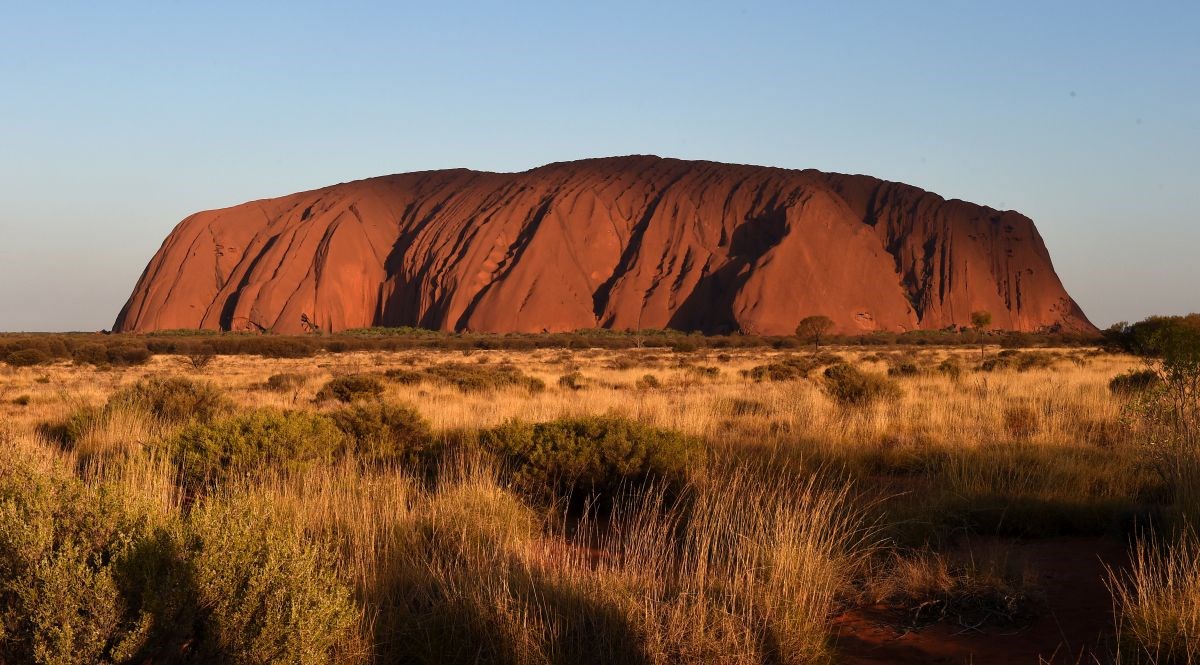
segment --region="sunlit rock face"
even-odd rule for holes
[[[449,331],[540,332],[602,327],[620,329],[669,328],[710,332],[789,334],[805,315],[824,314],[844,333],[968,326],[971,311],[991,311],[994,327],[1023,331],[1094,329],[1064,289],[1032,220],[1020,214],[943,198],[912,186],[861,176],[637,156],[556,163],[520,173],[489,173],[460,169],[384,176],[192,215],[178,224],[148,265],[114,326],[119,331],[194,328],[292,333],[374,326],[418,326]]]

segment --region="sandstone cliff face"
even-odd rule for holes
[[[326,332],[376,325],[501,332],[567,331],[584,328],[647,328],[787,334],[807,315],[825,314],[845,333],[969,325],[970,311],[989,310],[996,327],[1027,331],[1056,327],[1079,331],[1093,328],[1057,278],[1040,235],[1029,218],[938,196],[910,186],[867,177],[639,156],[558,163],[515,174],[449,170],[387,176],[191,215],[175,228],[143,273],[114,327],[121,331],[191,328],[304,332],[310,322]]]

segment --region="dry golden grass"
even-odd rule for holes
[[[838,407],[821,389],[815,374],[812,380],[755,383],[740,376],[740,371],[795,353],[758,350],[729,352],[730,361],[720,362],[715,352],[680,354],[658,351],[541,352],[477,351],[469,353],[438,351],[328,354],[312,359],[287,360],[242,356],[219,357],[201,372],[181,357],[157,356],[142,367],[101,371],[65,363],[26,369],[0,368],[0,415],[18,422],[40,422],[62,416],[78,403],[100,404],[116,389],[146,375],[186,376],[211,381],[231,395],[241,406],[305,407],[330,377],[354,373],[381,373],[389,369],[432,366],[444,362],[508,362],[545,382],[549,389],[536,394],[519,387],[473,393],[427,382],[387,386],[387,399],[412,403],[440,430],[492,427],[514,417],[539,422],[565,416],[612,413],[715,440],[725,439],[772,445],[794,440],[833,446],[879,442],[967,446],[1016,440],[1042,444],[1084,443],[1120,416],[1121,402],[1111,397],[1106,384],[1115,375],[1139,364],[1127,356],[1101,355],[1087,358],[1082,368],[1064,359],[1053,368],[1023,372],[967,373],[959,382],[935,372],[899,379],[903,389],[901,398],[852,414]],[[267,377],[284,371],[311,377],[299,390],[280,393],[261,389]],[[1031,426],[1014,433],[1005,423],[1006,408],[1026,407],[1032,415]],[[977,365],[979,353],[964,350],[929,351],[921,361],[930,368],[950,354]],[[558,387],[557,381],[568,369],[580,371],[587,383],[582,391]],[[762,405],[760,412],[747,417],[735,415],[736,404],[747,399]],[[719,367],[718,377],[702,377],[682,363]],[[638,390],[637,381],[648,373],[656,376],[662,387]],[[858,363],[865,370],[885,374],[888,364],[879,361]],[[875,353],[832,349],[850,361]],[[17,394],[30,394],[32,403],[23,407],[9,403]],[[618,359],[636,363],[625,370],[611,367]]]
[[[1193,663],[1200,659],[1200,544],[1194,531],[1187,529],[1173,539],[1149,538],[1137,542],[1134,548],[1131,568],[1126,572],[1110,571],[1108,585],[1113,594],[1119,617],[1118,623],[1122,644],[1120,662],[1137,663]]]
[[[892,538],[936,545],[957,530],[1054,533],[1077,528],[1104,531],[1119,511],[1139,506],[1154,488],[1120,422],[1126,401],[1107,390],[1110,378],[1139,364],[1131,357],[1060,349],[1052,366],[1023,371],[977,372],[978,350],[937,349],[906,354],[921,371],[897,375],[898,397],[855,409],[841,406],[827,395],[819,371],[798,381],[754,382],[745,371],[799,353],[754,350],[673,353],[660,350],[348,353],[293,360],[219,356],[199,370],[184,357],[156,356],[142,367],[102,371],[63,363],[33,368],[0,368],[0,421],[9,443],[34,452],[43,463],[74,469],[85,481],[113,483],[156,520],[166,523],[190,510],[174,465],[155,443],[171,438],[181,426],[157,421],[134,408],[110,407],[67,448],[38,435],[40,425],[62,421],[81,407],[101,408],[114,392],[147,376],[184,376],[216,384],[239,408],[331,410],[315,394],[332,377],[456,363],[509,364],[546,384],[540,392],[521,385],[469,392],[430,379],[406,384],[384,379],[385,400],[413,405],[445,439],[515,420],[538,421],[589,415],[616,415],[699,437],[720,454],[693,473],[678,500],[656,490],[619,499],[611,514],[583,518],[523,497],[505,483],[503,469],[479,450],[466,449],[443,461],[434,481],[405,469],[366,468],[352,459],[291,474],[265,474],[220,487],[223,501],[265,503],[284,517],[297,536],[331,549],[338,575],[352,589],[360,615],[355,637],[337,652],[345,660],[557,662],[829,662],[833,657],[827,632],[832,613],[857,595],[871,559]],[[889,597],[946,594],[967,605],[1006,584],[1020,586],[993,560],[966,569],[934,551],[890,566]],[[1163,585],[1160,574],[1196,574],[1177,558],[1160,560],[1147,553],[1129,580],[1114,584],[1131,626],[1156,626],[1143,589]],[[829,349],[867,372],[883,375],[895,359],[856,349]],[[286,390],[266,389],[266,378],[284,372],[304,377]],[[935,369],[950,356],[969,370],[956,378]],[[558,381],[577,371],[579,381]]]

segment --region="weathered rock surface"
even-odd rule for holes
[[[1035,225],[1025,216],[940,197],[911,186],[863,176],[636,156],[558,163],[515,174],[449,170],[385,176],[191,215],[177,226],[148,265],[114,326],[121,331],[191,328],[303,332],[312,324],[326,331],[378,325],[481,331],[566,331],[585,328],[671,328],[712,332],[790,333],[803,316],[827,314],[844,333],[969,325],[971,311],[990,310],[994,327],[1027,331],[1049,328],[1091,330],[1091,324],[1063,288]]]

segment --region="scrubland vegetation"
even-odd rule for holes
[[[1178,663],[1200,656],[1200,405],[1200,325],[1158,320],[1112,330],[1094,346],[1023,346],[1027,340],[992,337],[981,355],[977,336],[959,345],[849,345],[814,334],[813,343],[722,345],[714,338],[673,337],[658,347],[624,335],[611,345],[548,344],[445,347],[446,336],[369,332],[304,342],[301,354],[285,339],[177,335],[81,342],[79,338],[7,338],[0,370],[0,662],[201,662],[822,663],[854,659],[844,625],[872,607],[907,634],[949,624],[959,634],[1002,640],[1050,618],[1062,590],[1022,555],[1029,542],[1113,543],[1131,555],[1110,560],[1093,584],[1112,593],[1094,628],[1099,638],[1053,654],[1067,662]],[[394,342],[354,350],[361,339]]]

